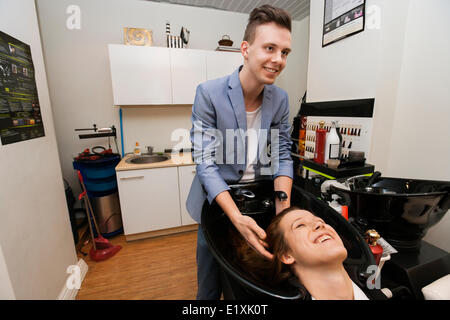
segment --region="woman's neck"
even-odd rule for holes
[[[313,297],[318,300],[354,300],[353,286],[352,281],[342,265],[338,265],[336,266],[328,266],[309,268],[299,268],[294,266],[295,271],[301,282],[311,295]]]

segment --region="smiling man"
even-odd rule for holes
[[[273,180],[275,193],[279,196],[274,200],[277,214],[289,206],[293,175],[292,160],[290,154],[291,148],[289,116],[289,105],[287,93],[273,84],[286,65],[288,55],[291,50],[291,17],[283,10],[266,4],[251,11],[241,47],[244,64],[229,76],[205,82],[198,86],[192,112],[191,141],[194,149],[193,156],[197,170],[186,204],[190,214],[196,222],[201,222],[202,206],[206,198],[211,204],[215,200],[252,248],[269,259],[273,257],[265,248],[265,231],[250,217],[241,213],[229,192],[229,184],[244,183],[262,180]],[[197,247],[197,266],[198,288],[197,299],[219,299],[221,294],[219,267],[207,245],[201,227],[199,225]],[[244,144],[243,148],[236,147],[235,140]],[[265,159],[270,148],[270,162]]]

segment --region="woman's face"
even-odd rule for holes
[[[286,214],[282,219],[279,226],[284,233],[284,239],[289,250],[281,259],[284,263],[289,264],[294,263],[301,267],[310,267],[321,266],[328,264],[342,263],[347,258],[347,252],[340,237],[334,229],[320,218],[305,210],[295,210]]]

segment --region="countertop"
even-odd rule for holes
[[[178,153],[174,155],[165,153],[164,155],[170,155],[170,159],[160,162],[154,163],[140,164],[126,163],[126,160],[135,155],[129,154],[123,157],[114,170],[119,171],[135,170],[146,169],[159,168],[180,166],[195,165],[192,159],[191,152],[184,152],[182,153]]]

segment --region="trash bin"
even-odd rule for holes
[[[86,188],[86,190],[93,207],[95,217],[101,233],[106,238],[119,234],[123,232],[123,225],[122,223],[115,168],[122,158],[119,154],[109,154],[99,157],[75,159],[73,162],[74,169],[80,171]]]

